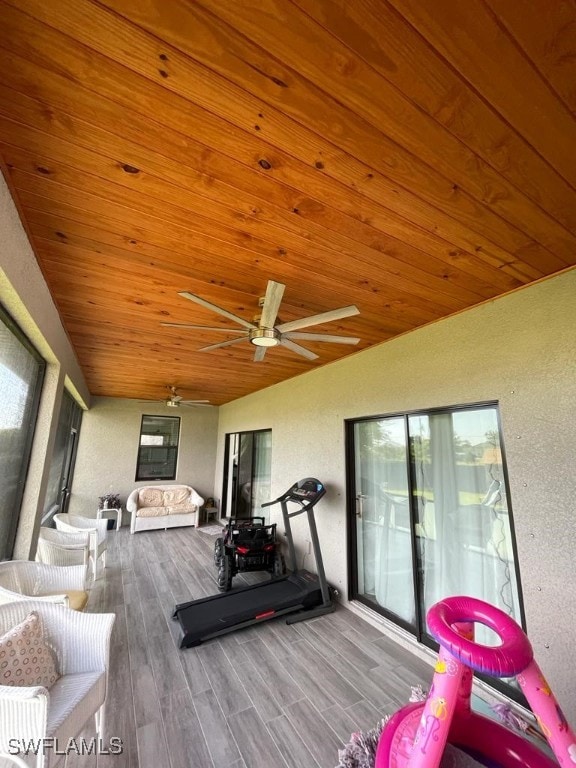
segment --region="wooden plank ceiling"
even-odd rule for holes
[[[576,265],[576,4],[571,0],[210,0],[0,0],[0,153],[3,168],[39,262],[93,395],[160,399],[174,383],[186,398],[207,398],[216,406]],[[197,349],[226,339],[217,332],[166,328],[161,321],[232,327],[230,321],[177,295],[188,290],[252,322],[269,278],[287,285],[279,317],[284,322],[355,303],[361,314],[310,330],[362,338],[358,347],[316,342],[306,345],[320,356],[312,362],[281,346],[269,350],[263,362],[253,362],[254,348],[248,342],[203,353]]]

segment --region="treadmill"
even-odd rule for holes
[[[335,610],[325,575],[313,509],[326,492],[324,485],[315,478],[306,478],[292,485],[281,497],[261,505],[264,507],[280,503],[288,544],[292,572],[288,575],[254,585],[176,605],[172,618],[180,623],[180,648],[194,647],[209,639],[283,615],[289,615],[286,623],[293,623],[326,614]],[[316,566],[317,574],[298,568],[291,526],[291,518],[304,513],[307,515]]]

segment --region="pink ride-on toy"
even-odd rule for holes
[[[529,741],[495,721],[472,711],[470,705],[473,669],[494,677],[516,677],[560,765],[564,768],[576,767],[576,739],[533,657],[533,651],[528,639],[516,622],[499,609],[475,598],[467,597],[450,597],[434,605],[428,612],[428,627],[441,647],[431,689],[425,702],[406,706],[393,715],[384,728],[379,740],[374,768],[438,768],[447,744],[457,748],[481,764],[495,768],[557,768],[557,764]],[[502,641],[500,646],[491,647],[474,643],[474,623],[480,623],[495,631]]]

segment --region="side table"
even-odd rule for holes
[[[122,507],[118,508],[101,508],[97,510],[96,519],[108,518],[110,513],[115,514],[116,516],[116,531],[118,531],[122,525]]]
[[[215,523],[217,520],[218,510],[218,506],[211,506],[209,507],[204,507],[205,523],[208,524],[212,519]]]

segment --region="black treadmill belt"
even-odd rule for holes
[[[296,610],[321,603],[321,592],[316,578],[306,573],[305,577],[289,577],[255,585],[210,598],[201,599],[177,610],[176,614],[183,632],[183,641],[187,645],[193,640],[202,640],[245,622],[268,618],[276,614],[281,614],[292,607]]]
[[[237,612],[242,612],[249,607],[254,612],[271,608],[270,599],[273,594],[273,601],[282,601],[293,598],[295,594],[300,592],[293,582],[284,579],[277,581],[266,582],[256,585],[257,589],[244,592],[231,592],[214,602],[222,605],[227,602],[225,598],[230,598],[230,602],[235,606]]]

